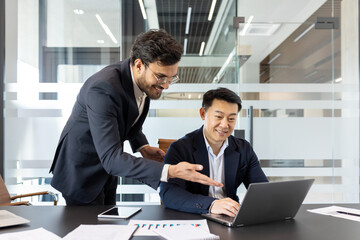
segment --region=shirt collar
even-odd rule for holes
[[[228,146],[228,139],[227,137],[223,144],[219,152],[218,156],[221,156],[225,150]],[[207,140],[205,136],[204,129],[203,130],[203,135],[207,150],[209,152],[214,155],[213,152],[213,151]]]
[[[135,81],[132,68],[131,64],[130,63],[130,67],[131,77],[133,82],[134,94],[136,99],[139,99],[144,97],[144,94],[146,97],[146,95],[138,86]]]

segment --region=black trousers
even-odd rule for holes
[[[101,192],[100,193],[96,198],[96,199],[88,203],[85,203],[72,198],[68,196],[62,196],[65,198],[67,207],[68,206],[75,206],[96,205],[116,205],[116,190],[118,181],[118,177],[116,176],[110,176]]]

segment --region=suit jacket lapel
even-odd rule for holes
[[[229,139],[229,145],[226,149],[224,155],[224,171],[225,177],[226,195],[229,196],[231,195],[231,189],[234,189],[234,187],[240,156],[240,152],[237,151],[234,143],[231,137],[231,136],[227,139]]]
[[[121,63],[120,68],[121,79],[120,80],[124,90],[127,95],[129,96],[128,101],[128,111],[127,120],[125,123],[126,127],[125,125],[126,132],[125,136],[127,136],[131,126],[137,117],[139,113],[134,93],[133,82],[131,77],[130,66],[130,61],[131,60],[127,59]],[[124,107],[126,107],[126,104],[124,104]]]
[[[150,102],[150,101],[149,97],[146,97],[144,105],[144,108],[142,113],[138,120],[133,127],[132,126],[130,133],[129,131],[129,135],[131,135],[133,131],[137,131],[138,129],[142,127],[143,123],[144,122],[146,117],[148,113]],[[137,109],[137,104],[136,107]]]
[[[209,169],[209,164],[208,153],[204,139],[203,132],[203,128],[202,126],[199,130],[198,128],[196,135],[195,134],[193,145],[194,149],[193,156],[195,163],[196,164],[200,164],[203,166],[203,170],[199,172],[207,176],[210,176]],[[201,185],[202,190],[204,194],[208,195],[209,190],[209,186],[205,185]]]

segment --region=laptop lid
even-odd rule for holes
[[[235,227],[269,222],[279,220],[291,219],[294,218],[314,181],[314,179],[307,179],[305,180],[286,181],[278,182],[254,183],[250,185],[246,193],[240,208],[235,218],[228,217],[223,215],[215,214],[203,214],[204,217],[226,225]]]

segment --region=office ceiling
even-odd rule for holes
[[[327,1],[316,11],[301,25],[292,33],[286,39],[261,61],[260,66],[260,83],[326,83],[341,78],[341,32],[340,25],[338,29],[316,29],[314,24],[316,23],[318,17],[330,17],[341,18],[341,0]]]
[[[246,64],[258,65],[273,55],[275,50],[288,41],[290,37],[313,22],[315,17],[314,13],[322,15],[328,15],[332,0],[325,4],[326,0],[236,0],[217,0],[212,19],[208,20],[212,0],[143,0],[148,17],[145,23],[150,28],[163,28],[173,35],[183,46],[187,38],[186,51],[179,68],[179,73],[185,83],[211,83],[234,48],[237,35],[232,22],[237,7],[239,16],[245,17],[245,21],[249,20],[250,16],[254,17],[247,32],[241,36],[237,40],[241,46],[251,46],[251,57],[246,59]],[[120,12],[128,9],[121,9],[121,1],[115,0],[104,0],[100,2],[93,0],[68,0],[63,3],[56,1],[48,1],[48,4],[59,5],[52,8],[58,10],[51,13],[50,18],[63,19],[64,30],[59,34],[65,34],[63,38],[53,37],[54,45],[71,46],[102,47],[119,47],[121,39],[128,36],[121,36]],[[117,39],[117,43],[111,40],[106,32],[101,27],[95,17],[97,13],[102,19]],[[189,31],[186,34],[186,25],[189,8],[191,8]],[[72,9],[83,9],[85,14],[75,16]],[[203,56],[199,56],[202,41],[205,43]],[[198,58],[190,66],[187,62],[189,57]],[[287,53],[296,58],[295,51],[287,48]],[[58,26],[47,26],[58,31]],[[223,59],[221,61],[213,61],[214,57]],[[77,31],[70,31],[75,25]],[[281,58],[286,59],[286,54],[282,54]],[[138,1],[133,0],[133,4],[138,5]],[[246,25],[240,24],[240,30]],[[72,42],[63,40],[70,38]],[[142,18],[135,21],[144,21]],[[265,29],[265,33],[260,31]],[[51,40],[47,43],[51,45]]]
[[[222,2],[221,0],[217,1],[214,10],[213,16],[211,20],[208,20],[209,12],[212,2],[211,0],[179,0],[175,1],[167,0],[156,0],[158,17],[159,27],[165,29],[181,43],[184,44],[184,40],[187,39],[187,43],[186,54],[199,54],[200,48],[202,42],[207,42],[214,24],[220,6]],[[187,16],[189,11],[191,14],[188,32],[186,32]]]

